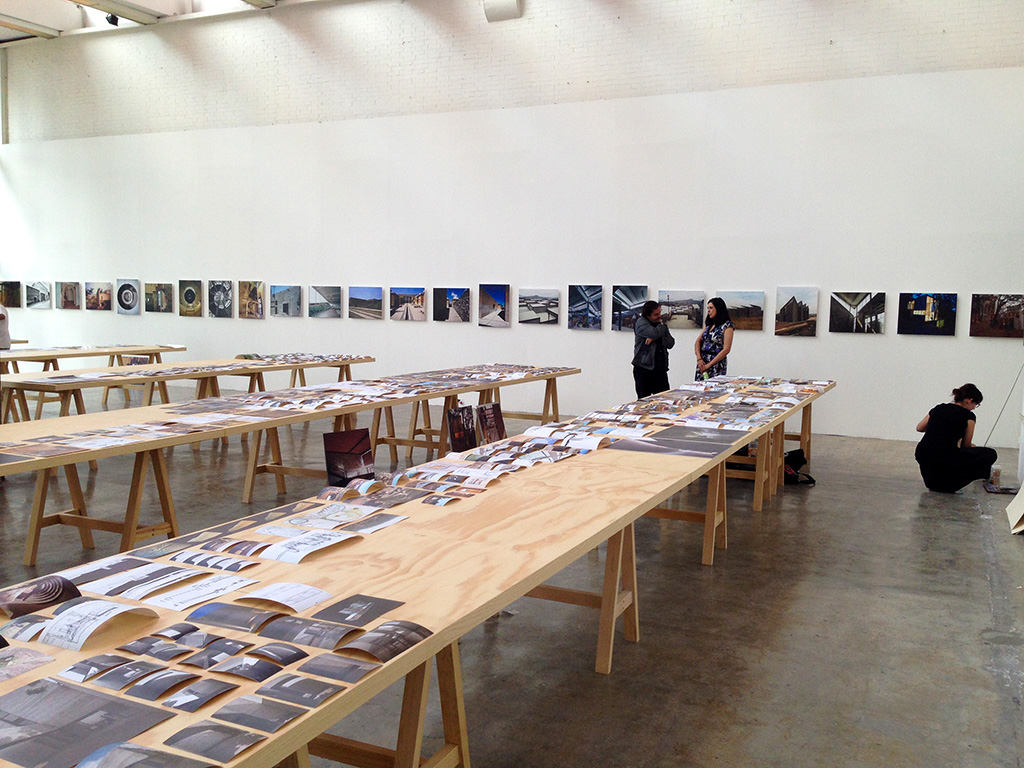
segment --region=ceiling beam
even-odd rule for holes
[[[60,30],[40,24],[31,21],[10,16],[0,13],[0,27],[14,30],[38,37],[51,39],[59,36]]]
[[[76,0],[81,4],[141,24],[154,24],[161,18],[167,15],[146,6],[126,0]]]

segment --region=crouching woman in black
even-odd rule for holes
[[[925,433],[914,452],[924,481],[929,490],[950,493],[956,492],[974,480],[989,478],[992,466],[998,457],[995,449],[974,446],[972,442],[976,420],[973,411],[982,403],[983,395],[974,384],[968,383],[952,391],[954,402],[940,404],[931,409],[916,427],[917,431]]]
[[[657,301],[646,301],[634,326],[635,341],[634,345],[633,370],[636,394],[638,399],[670,389],[668,378],[668,350],[674,346],[675,342],[666,324],[661,321],[661,307]]]

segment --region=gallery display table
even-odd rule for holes
[[[178,445],[192,444],[239,434],[252,434],[243,499],[249,502],[257,475],[274,473],[279,493],[285,492],[285,474],[325,477],[326,471],[284,466],[277,433],[278,428],[328,418],[334,421],[336,430],[353,424],[356,414],[371,410],[378,425],[382,409],[440,395],[454,403],[461,394],[489,392],[498,387],[549,381],[556,377],[578,373],[579,369],[497,365],[438,371],[412,381],[396,378],[322,385],[173,404],[62,417],[58,419],[0,425],[0,477],[30,471],[38,473],[24,563],[33,565],[42,528],[56,524],[79,527],[83,546],[92,547],[92,529],[122,534],[122,550],[130,549],[138,538],[177,533],[177,524],[163,449]],[[135,455],[135,465],[123,523],[88,517],[75,464],[120,455]],[[144,487],[151,466],[157,486],[163,522],[139,528],[138,522]],[[44,512],[51,479],[59,469],[64,472],[73,507],[50,515]],[[260,464],[260,445],[265,432],[271,449],[271,462]],[[448,435],[443,431],[437,444],[443,449]]]
[[[373,357],[362,355],[336,354],[298,354],[260,357],[194,361],[167,366],[161,363],[59,371],[7,374],[0,381],[0,394],[4,419],[13,410],[11,400],[17,401],[22,416],[27,414],[27,393],[46,394],[57,398],[60,403],[60,416],[68,416],[73,402],[78,413],[85,413],[82,393],[84,389],[138,386],[143,387],[143,405],[150,405],[157,391],[163,403],[168,403],[167,382],[191,379],[197,383],[196,399],[220,396],[220,376],[246,376],[248,391],[265,391],[265,374],[277,371],[291,372],[293,379],[297,371],[303,373],[310,368],[337,368],[339,381],[351,380],[351,365],[375,362]],[[41,415],[37,408],[36,419]]]

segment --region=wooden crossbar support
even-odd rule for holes
[[[277,427],[252,432],[248,447],[247,468],[246,476],[243,486],[242,503],[251,503],[256,477],[261,474],[271,474],[275,476],[278,494],[284,494],[286,490],[285,475],[291,474],[299,476],[320,477],[326,478],[326,470],[322,471],[308,468],[286,467],[283,463]],[[260,464],[260,456],[265,433],[271,456],[269,462]],[[320,472],[323,474],[310,474]]]
[[[685,510],[677,510],[665,507],[655,507],[644,514],[648,517],[704,524],[704,532],[702,550],[702,564],[712,565],[714,560],[714,552],[716,548],[727,549],[727,519],[726,482],[727,474],[724,460],[706,474],[709,479],[705,512]]]
[[[121,552],[132,549],[137,541],[159,535],[178,536],[179,531],[168,479],[166,463],[162,448],[137,453],[124,521],[99,520],[88,516],[76,466],[71,463],[63,467],[73,507],[59,512],[46,514],[45,509],[50,479],[56,475],[57,467],[38,471],[24,559],[25,566],[33,566],[36,561],[41,530],[52,525],[66,525],[78,528],[83,548],[94,548],[92,534],[94,530],[121,534]],[[147,472],[150,466],[157,486],[163,522],[142,526],[138,523]]]
[[[638,642],[640,638],[634,527],[632,523],[612,536],[607,543],[604,583],[601,594],[545,584],[538,585],[525,594],[529,597],[598,609],[601,613],[599,625],[598,642],[595,670],[602,675],[611,673],[615,626],[619,616],[624,616],[624,633],[627,641]]]
[[[440,651],[436,657],[439,694],[445,743],[436,753],[428,758],[422,756],[422,743],[425,727],[425,716],[428,696],[430,660],[406,674],[402,703],[397,744],[394,750],[327,733],[318,736],[308,744],[308,754],[359,768],[469,768],[468,735],[462,685],[461,665],[456,641]],[[302,768],[302,762],[282,763],[285,768]],[[291,756],[301,761],[303,750]]]

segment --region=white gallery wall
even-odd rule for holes
[[[984,439],[1024,357],[1021,341],[968,337],[970,293],[1024,293],[1024,68],[1003,69],[854,79],[520,108],[18,143],[0,147],[0,279],[62,281],[225,279],[311,285],[373,285],[473,288],[474,305],[481,281],[561,290],[563,312],[558,326],[479,327],[459,324],[311,318],[250,320],[24,309],[11,312],[12,331],[36,345],[123,342],[187,343],[189,360],[230,356],[239,352],[334,351],[374,354],[380,362],[360,369],[366,376],[494,360],[577,366],[585,373],[562,384],[562,410],[575,413],[632,399],[631,334],[608,330],[612,284],[645,284],[658,289],[763,290],[767,295],[765,331],[737,332],[730,373],[838,379],[839,387],[815,409],[815,431],[911,440],[915,423],[954,386],[972,380],[987,394],[977,433]],[[955,338],[896,335],[896,297],[911,290],[959,293],[960,303]],[[829,291],[885,291],[888,297],[885,335],[828,334]],[[775,287],[806,284],[820,288],[818,335],[813,338],[774,337]],[[567,285],[594,282],[607,288],[603,331],[568,330],[565,315]],[[671,359],[674,384],[693,378],[692,334],[680,339]],[[1016,445],[1018,389],[990,444]],[[511,407],[538,409],[540,391],[507,394]]]

